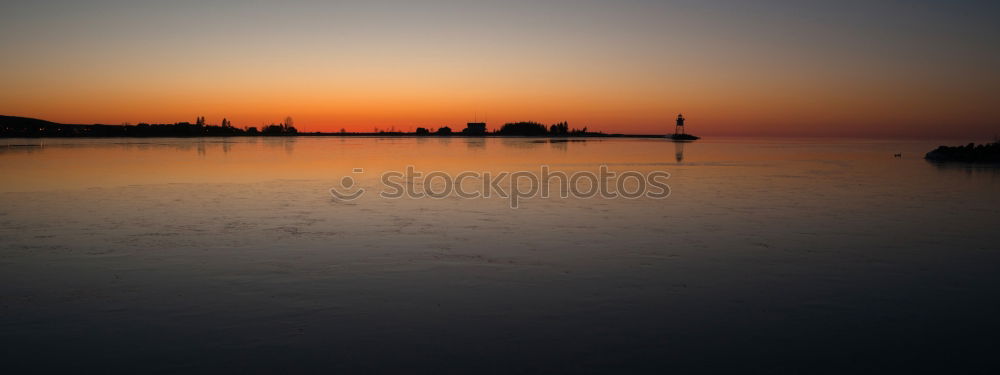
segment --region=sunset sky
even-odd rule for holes
[[[8,1],[0,6],[0,114],[33,117],[68,123],[177,122],[205,115],[212,124],[227,116],[237,126],[255,126],[293,116],[301,131],[323,131],[458,126],[487,114],[491,129],[511,120],[569,121],[571,126],[616,133],[665,133],[679,111],[689,118],[690,132],[707,135],[921,137],[941,136],[990,137],[1000,132],[1000,1],[637,1],[546,0],[462,1],[246,1],[226,0],[116,1]]]

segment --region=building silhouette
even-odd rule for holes
[[[467,123],[467,127],[461,132],[465,135],[485,135],[487,131],[485,122],[472,122]]]

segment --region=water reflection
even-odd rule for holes
[[[27,143],[23,143],[11,144],[0,146],[0,153],[29,153],[38,152],[42,150],[44,145],[40,142],[36,144]]]
[[[237,362],[249,369],[286,369],[291,354],[300,371],[336,368],[373,373],[405,372],[413,364],[475,372],[595,372],[594,363],[627,373],[656,373],[665,368],[727,373],[741,368],[705,371],[705,360],[723,352],[738,357],[719,366],[787,366],[792,357],[802,369],[836,360],[824,354],[855,350],[851,357],[933,355],[942,343],[953,345],[959,359],[966,347],[987,352],[995,341],[996,304],[984,296],[999,294],[995,227],[1000,218],[996,169],[932,166],[916,158],[893,158],[891,153],[918,154],[927,144],[769,140],[704,140],[689,144],[660,139],[615,139],[579,142],[518,138],[299,138],[275,138],[46,140],[44,146],[23,139],[0,143],[0,295],[3,330],[0,340],[9,357],[30,365],[142,368],[166,352],[174,361],[154,373],[182,369],[225,370]],[[348,204],[331,199],[328,190],[358,167],[357,186],[373,189],[381,172],[413,165],[424,171],[536,170],[543,164],[560,171],[589,170],[608,164],[613,170],[668,171],[672,195],[665,200],[531,199],[513,211],[504,199],[380,199],[374,194]],[[952,175],[988,176],[992,178],[956,178]]]
[[[927,164],[931,165],[940,172],[951,175],[963,175],[972,178],[979,178],[1000,179],[1000,164],[986,163],[981,164],[973,163],[949,162],[939,162],[927,160]]]
[[[585,145],[589,142],[595,142],[595,140],[583,139],[568,139],[562,138],[546,139],[511,137],[504,137],[499,138],[502,145],[506,147],[518,149],[534,149],[546,145],[551,149],[564,152],[569,150],[569,144],[580,145]]]
[[[497,139],[500,144],[507,148],[525,150],[535,149],[548,142],[547,140],[535,139],[530,138],[510,137],[502,137]]]
[[[486,148],[487,140],[484,138],[473,137],[475,138],[466,138],[466,145],[468,150],[474,151],[478,151],[482,150]]]
[[[769,163],[809,162],[866,169],[886,168],[886,174],[901,171],[996,176],[998,168],[991,166],[968,166],[952,164],[929,164],[918,158],[892,158],[892,154],[917,155],[934,147],[933,143],[851,142],[846,143],[811,141],[806,142],[720,139],[691,143],[657,139],[571,139],[431,137],[409,138],[350,137],[235,137],[223,138],[0,139],[0,173],[18,178],[7,179],[0,189],[70,188],[84,186],[102,186],[127,181],[131,184],[195,181],[257,181],[275,178],[316,179],[330,176],[330,170],[352,170],[355,166],[378,171],[401,168],[410,163],[422,164],[424,170],[477,170],[516,165],[520,168],[543,164],[594,168],[602,164],[650,168],[669,165],[679,167],[758,165]],[[688,154],[697,148],[698,162],[693,165]],[[463,158],[464,152],[477,157]]]
[[[293,153],[298,137],[260,137],[265,147],[274,148],[279,148],[283,149],[286,154],[290,155]]]

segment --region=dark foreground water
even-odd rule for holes
[[[1,140],[0,145],[0,361],[3,373],[431,373],[996,373],[1000,368],[1000,174],[995,168],[940,167],[919,158],[938,144],[925,142],[708,140],[682,145],[663,140],[614,139],[570,142],[524,139],[237,138],[207,139]],[[352,175],[357,187],[378,191],[380,173],[412,166],[421,171],[536,171],[543,164],[557,170],[668,171],[672,195],[665,199],[528,199],[515,210],[502,198],[384,199],[371,192],[354,202],[336,201],[327,191]]]

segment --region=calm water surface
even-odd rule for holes
[[[756,372],[775,373],[996,372],[1000,308],[1000,175],[995,168],[938,167],[920,159],[937,142],[837,141],[721,139],[682,144],[644,138],[559,142],[533,139],[399,138],[220,138],[216,139],[0,139],[0,359],[9,373],[91,371],[128,373],[379,372],[432,373],[663,373]],[[596,171],[601,164],[618,171],[668,171],[672,195],[666,199],[529,199],[513,210],[505,199],[383,199],[371,193],[354,202],[335,201],[327,191],[353,175],[359,187],[378,191],[380,173],[412,166],[421,171],[536,171],[543,164],[560,171]]]

